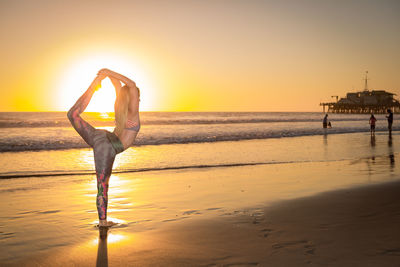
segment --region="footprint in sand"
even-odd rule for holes
[[[202,213],[198,210],[189,210],[182,213],[184,215],[201,214]]]
[[[315,253],[316,248],[314,244],[310,241],[305,240],[301,240],[297,241],[278,243],[271,246],[275,249],[289,248],[292,247],[297,247],[303,245],[304,253],[304,255],[314,255]]]
[[[264,229],[261,230],[261,231],[263,235],[265,238],[269,236],[269,234],[274,230],[266,228]]]

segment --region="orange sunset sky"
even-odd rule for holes
[[[321,111],[320,101],[330,101],[332,95],[344,96],[348,91],[362,90],[364,73],[369,70],[369,87],[400,94],[400,0],[285,0],[281,1],[235,0],[130,1],[126,0],[108,1],[0,0],[1,61],[0,66],[0,111],[66,111],[86,89],[100,68],[106,67],[126,75],[135,81],[141,90],[141,111]],[[112,111],[115,96],[110,82],[106,80],[88,108],[89,111]]]

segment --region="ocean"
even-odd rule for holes
[[[136,142],[136,146],[150,145],[214,142],[221,141],[234,141],[250,139],[260,139],[318,135],[326,133],[322,126],[323,115],[319,113],[273,112],[248,113],[224,112],[141,112],[141,118],[142,128]],[[30,151],[81,148],[88,147],[71,126],[64,112],[0,112],[0,152]],[[369,115],[349,114],[330,114],[330,120],[334,127],[328,130],[330,134],[364,132],[369,131]],[[114,123],[114,113],[84,113],[82,117],[95,127],[112,130]],[[386,120],[383,115],[377,115],[377,131],[385,131],[387,127]],[[400,130],[398,126],[394,126],[394,130]]]
[[[350,137],[345,139],[348,144],[342,144],[352,148],[347,152],[321,154],[323,145],[317,150],[309,148],[306,152],[301,147],[301,137],[322,136],[321,141],[326,143],[327,137],[347,133],[362,133],[369,136],[369,114],[328,114],[332,125],[332,129],[322,129],[323,114],[318,112],[140,112],[142,127],[134,147],[119,155],[114,167],[114,172],[123,172],[183,168],[205,166],[223,166],[288,162],[331,160],[340,160],[372,153],[354,147],[358,142]],[[93,164],[92,151],[72,127],[64,112],[1,112],[0,117],[0,178],[85,174],[93,173]],[[82,114],[83,118],[95,127],[112,130],[114,125],[114,113],[88,113]],[[377,135],[387,135],[387,123],[384,115],[377,115]],[[240,149],[243,140],[249,140],[254,146],[254,150]],[[237,142],[230,146],[223,146],[223,142]],[[393,130],[400,130],[395,120]],[[226,147],[232,147],[229,151],[222,152]],[[272,147],[264,149],[266,142]],[[219,153],[211,154],[218,147]],[[379,153],[379,149],[374,149],[374,153]]]

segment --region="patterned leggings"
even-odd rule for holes
[[[100,220],[106,220],[107,216],[108,193],[109,181],[111,174],[116,152],[111,143],[107,137],[107,133],[108,131],[100,129],[96,129],[80,117],[78,109],[68,113],[68,117],[74,128],[89,146],[93,147],[95,165],[97,180],[97,185],[98,191],[96,199],[98,214]]]

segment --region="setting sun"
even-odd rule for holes
[[[62,73],[57,83],[59,89],[59,93],[56,100],[60,108],[67,111],[83,93],[86,90],[101,68],[108,68],[118,72],[126,76],[135,81],[138,86],[141,90],[141,105],[140,110],[149,110],[152,106],[151,87],[147,81],[146,75],[134,62],[130,62],[126,59],[120,56],[96,53],[92,55],[81,56],[69,64]],[[114,103],[116,95],[115,90],[110,80],[107,78],[102,81],[102,86],[93,96],[91,101],[86,110],[93,112],[110,112],[114,111]]]

